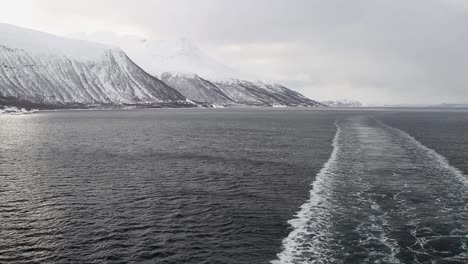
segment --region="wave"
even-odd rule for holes
[[[440,154],[434,150],[426,146],[419,141],[408,133],[400,129],[390,126],[379,120],[376,120],[379,124],[388,129],[398,133],[402,137],[408,140],[412,143],[417,147],[422,150],[433,160],[438,163],[440,168],[448,171],[459,181],[463,184],[468,187],[468,177],[462,172],[457,168],[451,165],[447,158]]]
[[[341,133],[341,127],[335,121],[336,132],[332,142],[333,149],[330,157],[316,176],[315,180],[312,184],[312,189],[310,192],[310,198],[306,203],[302,205],[300,210],[296,215],[294,219],[287,221],[292,226],[293,230],[282,242],[283,246],[283,251],[277,255],[278,259],[270,262],[274,264],[292,263],[295,257],[293,256],[300,256],[303,250],[302,246],[301,235],[307,233],[307,229],[312,225],[317,224],[322,224],[324,223],[310,222],[311,216],[311,208],[317,206],[326,206],[326,202],[322,194],[329,191],[331,185],[332,177],[327,177],[331,169],[335,166],[340,149],[339,144]]]
[[[335,122],[336,133],[332,143],[333,149],[329,158],[317,175],[310,192],[310,199],[300,207],[299,211],[289,223],[292,228],[290,233],[282,242],[282,250],[271,264],[312,263],[398,263],[412,261],[421,261],[425,258],[436,260],[459,260],[465,258],[466,244],[462,237],[468,234],[468,226],[459,220],[466,216],[468,178],[458,169],[450,165],[447,159],[432,149],[425,146],[406,132],[365,116]],[[441,245],[439,240],[452,240],[459,245],[449,248]]]

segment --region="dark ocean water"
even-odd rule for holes
[[[468,263],[468,168],[468,112],[439,110],[368,110],[364,111],[288,109],[284,110],[263,110],[233,109],[211,110],[160,109],[143,111],[54,112],[23,116],[0,116],[0,263],[270,263],[432,263]]]

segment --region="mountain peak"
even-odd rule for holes
[[[38,55],[59,54],[81,60],[94,60],[103,56],[109,50],[121,50],[115,46],[100,44],[82,40],[77,40],[58,36],[47,33],[25,28],[3,23],[0,23],[0,45],[29,52]]]
[[[146,71],[153,75],[160,75],[165,72],[173,72],[194,73],[205,78],[216,79],[225,79],[231,77],[237,78],[240,75],[238,71],[211,57],[196,45],[195,42],[186,37],[170,40],[157,40],[128,35],[124,36],[119,36],[113,33],[104,32],[89,34],[73,34],[72,37],[108,44],[116,45],[122,48],[129,56],[133,60]]]
[[[183,38],[179,38],[176,42],[176,45],[180,47],[178,48],[187,52],[200,53],[201,51],[197,45],[192,41],[189,39],[185,37],[181,37]]]

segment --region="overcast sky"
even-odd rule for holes
[[[0,0],[0,22],[8,23],[62,35],[66,35],[78,32],[99,32],[106,31],[122,34],[129,34],[156,39],[169,39],[186,37],[194,41],[209,54],[235,68],[282,82],[314,99],[354,99],[369,103],[417,103],[468,102],[468,1],[460,0],[345,0],[341,1],[327,0],[320,1],[308,0],[86,0]]]

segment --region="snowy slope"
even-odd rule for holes
[[[0,41],[0,45],[14,49],[18,49],[36,55],[46,55],[50,54],[68,56],[83,61],[99,59],[104,51],[113,47],[85,41],[78,41],[49,34],[33,30],[2,23],[0,23],[0,30],[1,36]]]
[[[207,80],[202,78],[195,74],[171,73],[168,72],[161,75],[161,80],[178,91],[183,95],[192,100],[197,102],[214,104],[223,105],[232,105],[236,103],[223,92],[218,86],[211,82]]]
[[[171,73],[163,73],[161,79],[165,83],[174,88],[189,99],[199,102],[221,105],[225,106],[234,105],[272,106],[322,106],[322,104],[309,99],[302,95],[285,87],[278,84],[269,84],[262,82],[251,82],[243,80],[235,79],[219,82],[212,82],[202,78],[195,74]]]
[[[278,84],[269,84],[262,82],[253,82],[235,79],[215,83],[216,85],[233,100],[240,104],[255,105],[263,106],[261,105],[280,106],[324,106],[320,103],[310,99],[296,92]]]
[[[123,51],[115,47],[64,38],[40,32],[0,23],[0,97],[13,97],[23,101],[48,104],[66,104],[71,103],[94,104],[130,104],[187,103],[186,98],[178,92],[144,71],[131,60],[127,56]]]

